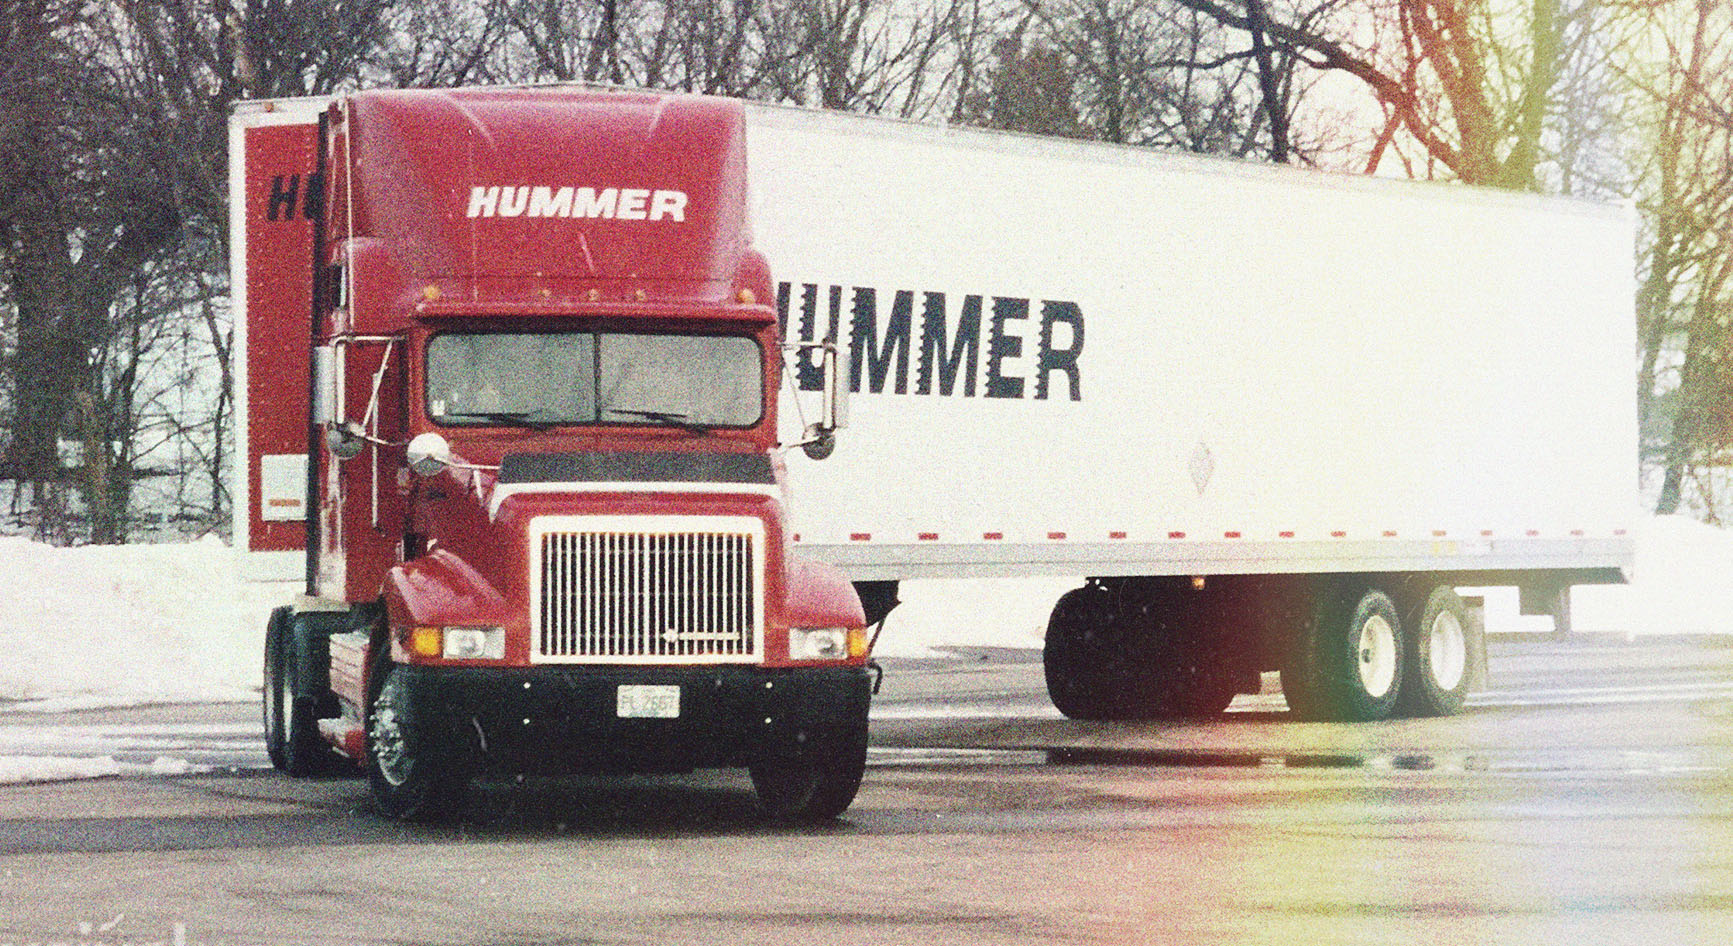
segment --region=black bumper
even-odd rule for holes
[[[842,734],[865,729],[870,698],[868,671],[858,667],[767,669],[755,667],[559,667],[513,668],[400,666],[416,710],[416,739],[458,750],[480,769],[507,773],[552,774],[580,772],[680,772],[697,768],[746,766],[762,760],[795,757]],[[674,718],[619,718],[617,696],[620,685],[679,686],[679,715]]]

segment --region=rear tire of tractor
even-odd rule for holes
[[[1470,638],[1472,625],[1467,606],[1450,586],[1441,585],[1432,589],[1425,602],[1412,617],[1411,627],[1407,637],[1407,663],[1400,709],[1406,715],[1421,717],[1449,716],[1462,712],[1471,682],[1469,670]]]
[[[795,759],[766,761],[750,766],[749,773],[761,807],[772,822],[787,824],[821,824],[836,819],[853,803],[864,776],[868,743],[867,726],[864,719],[858,728],[836,735],[812,749],[808,755]]]
[[[1232,661],[1220,637],[1219,616],[1213,602],[1195,595],[1149,592],[1139,602],[1127,608],[1139,632],[1135,649],[1143,669],[1135,685],[1124,689],[1129,697],[1134,695],[1139,704],[1124,718],[1180,720],[1211,719],[1225,711],[1239,691]]]
[[[280,607],[272,611],[268,621],[264,644],[262,679],[262,720],[266,750],[273,767],[279,771],[287,771],[288,763],[285,751],[285,718],[288,714],[284,676],[284,643],[292,613],[289,607]]]
[[[427,738],[426,727],[400,668],[386,661],[375,671],[382,676],[366,715],[367,771],[369,785],[378,808],[389,817],[412,822],[433,822],[452,818],[460,812],[468,789],[468,772],[450,745],[438,745]]]
[[[317,725],[315,696],[297,695],[302,659],[296,650],[295,616],[291,608],[282,607],[273,611],[267,627],[263,682],[263,716],[267,753],[274,767],[292,777],[304,777],[330,773],[336,769],[339,759],[334,749],[324,742]]]

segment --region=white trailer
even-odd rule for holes
[[[1466,694],[1469,621],[1453,585],[1518,585],[1527,612],[1567,614],[1570,585],[1621,581],[1632,559],[1636,442],[1631,208],[1454,186],[1389,180],[756,105],[747,112],[755,242],[771,262],[789,341],[836,339],[850,392],[848,426],[826,460],[789,455],[794,530],[803,555],[843,566],[881,617],[902,579],[954,576],[1092,575],[1054,609],[1046,650],[1049,689],[1068,716],[1123,717],[1214,712],[1276,668],[1296,710],[1334,719],[1455,712]],[[794,373],[806,391],[821,383],[810,348]]]

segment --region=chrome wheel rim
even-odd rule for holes
[[[375,766],[383,779],[393,787],[403,785],[408,778],[411,761],[407,749],[402,718],[395,704],[394,680],[389,680],[375,701],[368,735]]]

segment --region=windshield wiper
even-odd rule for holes
[[[615,408],[611,407],[605,409],[607,413],[625,415],[645,419],[693,433],[703,434],[711,431],[710,427],[689,420],[689,415],[678,413],[654,410]]]
[[[440,416],[452,418],[473,418],[488,421],[499,425],[521,427],[536,430],[548,430],[557,425],[559,421],[531,419],[537,416],[549,413],[544,409],[538,408],[530,411],[496,412],[451,412]]]

